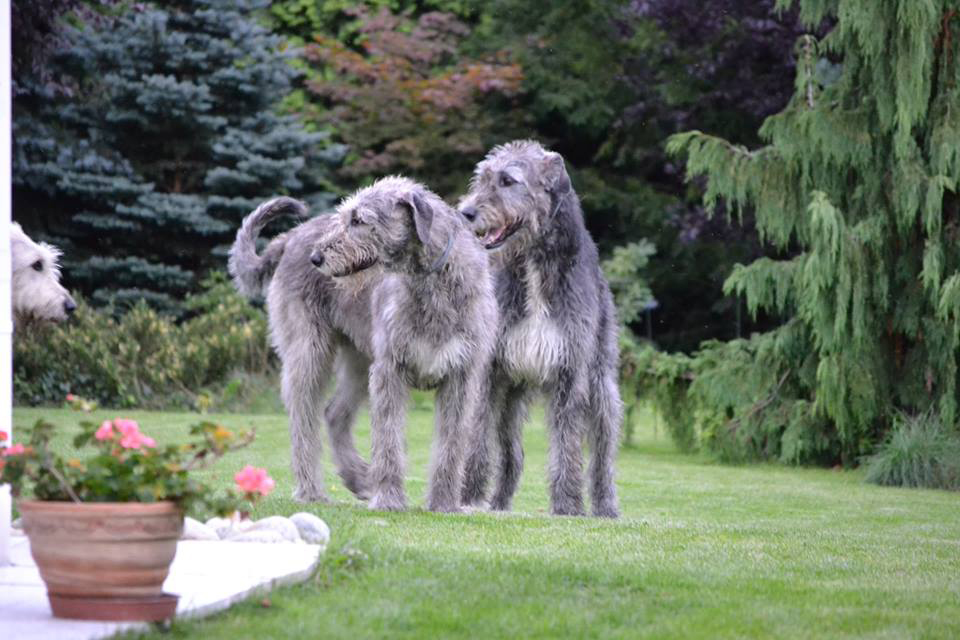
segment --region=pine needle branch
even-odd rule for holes
[[[731,420],[728,426],[731,431],[736,432],[741,424],[764,410],[777,399],[780,390],[792,371],[791,369],[787,369],[781,377],[775,387],[768,396],[761,401],[757,403],[741,417]]]

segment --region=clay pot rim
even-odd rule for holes
[[[70,501],[60,501],[26,500],[18,499],[15,504],[20,511],[26,510],[36,513],[70,513],[80,511],[91,513],[113,513],[120,512],[139,515],[152,515],[171,514],[182,511],[179,505],[172,501],[162,501],[153,503],[129,502],[87,502],[77,503]]]

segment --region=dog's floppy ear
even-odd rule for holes
[[[553,212],[557,211],[559,200],[568,194],[572,188],[570,178],[566,170],[564,159],[560,154],[547,151],[542,161],[542,173],[544,177],[545,190],[551,195],[552,207]]]
[[[410,208],[417,236],[424,245],[430,245],[430,233],[433,222],[434,212],[431,206],[419,192],[413,191],[404,198],[404,203]]]

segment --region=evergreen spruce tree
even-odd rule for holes
[[[736,267],[724,289],[745,296],[750,312],[778,314],[785,320],[779,329],[741,341],[706,344],[700,353],[690,396],[705,410],[704,435],[715,448],[739,456],[778,457],[786,461],[841,460],[849,464],[873,447],[899,411],[914,415],[932,408],[946,424],[956,425],[960,329],[960,0],[779,0],[781,10],[797,4],[806,25],[834,24],[822,40],[806,35],[799,41],[795,96],[785,110],[767,119],[760,132],[768,146],[752,151],[696,131],[672,136],[667,150],[688,155],[688,175],[707,177],[706,204],[712,207],[722,200],[734,214],[753,209],[759,235],[781,254]]]
[[[157,307],[177,309],[177,302],[209,268],[222,265],[224,253],[241,218],[265,198],[278,193],[294,194],[323,205],[331,199],[324,175],[342,152],[326,142],[325,134],[306,131],[295,119],[276,113],[277,101],[287,94],[296,75],[282,41],[254,21],[254,13],[269,4],[260,0],[181,0],[131,9],[114,21],[77,28],[67,35],[71,46],[55,58],[56,73],[73,87],[72,95],[55,94],[36,83],[17,100],[15,111],[15,218],[64,245],[67,282],[84,290],[99,302],[145,298]]]

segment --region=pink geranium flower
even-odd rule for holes
[[[140,437],[138,433],[131,433],[121,437],[120,444],[123,448],[128,449],[139,449],[141,445]]]
[[[120,438],[120,446],[126,449],[139,449],[143,447],[153,448],[157,445],[153,438],[146,436],[139,430],[139,425],[133,420],[119,418],[112,421],[104,421],[96,432],[94,437],[99,440],[107,440],[114,437],[114,428],[119,432]]]
[[[134,432],[129,432],[121,437],[120,444],[123,448],[132,449],[139,449],[143,447],[147,447],[150,448],[155,447],[156,443],[153,439],[144,435],[138,431]]]
[[[235,475],[235,482],[238,488],[242,491],[249,494],[258,493],[265,496],[271,492],[275,486],[275,482],[268,474],[266,469],[253,467],[252,465],[248,465]]]
[[[113,438],[113,427],[111,421],[107,420],[102,423],[95,433],[95,438],[98,440],[107,440]]]
[[[4,457],[8,456],[21,454],[25,453],[26,449],[23,444],[18,443],[11,446],[3,449],[0,453]]]
[[[135,433],[139,433],[139,426],[136,421],[128,419],[120,419],[118,418],[113,421],[114,426],[119,430],[122,435],[127,435]]]

